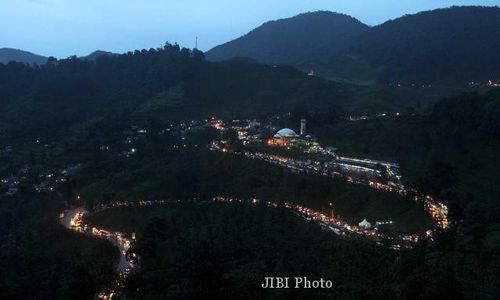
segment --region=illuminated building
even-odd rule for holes
[[[363,221],[358,224],[360,228],[367,229],[371,228],[371,223],[369,222],[365,219]]]
[[[210,121],[210,126],[218,130],[223,130],[225,129],[224,122],[221,120],[216,119],[212,118]]]
[[[279,130],[272,138],[268,140],[268,145],[273,146],[286,146],[290,145],[292,139],[297,138],[298,136],[292,129],[286,128],[282,128],[284,129]]]

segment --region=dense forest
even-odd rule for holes
[[[50,195],[42,195],[33,192],[25,191],[13,197],[0,196],[0,274],[0,298],[5,299],[91,299],[96,292],[114,278],[114,262],[118,255],[117,250],[107,242],[73,234],[67,230],[57,222],[59,214],[63,207],[63,202],[58,196]]]
[[[497,285],[498,279],[499,261],[495,256],[479,255],[455,250],[447,243],[439,244],[431,249],[424,245],[408,251],[390,252],[365,240],[345,240],[334,237],[302,219],[279,209],[241,204],[173,204],[158,208],[122,208],[110,210],[92,216],[91,223],[107,228],[137,233],[139,240],[138,247],[145,260],[142,272],[128,281],[128,294],[143,299],[171,298],[178,299],[212,297],[232,299],[285,299],[296,298],[319,299],[496,299],[499,295]],[[265,290],[260,288],[264,276],[296,276],[299,274],[312,278],[330,278],[334,283],[334,289],[289,289]],[[451,237],[442,236],[443,241]]]
[[[174,204],[159,208],[110,210],[91,217],[91,222],[105,228],[135,231],[140,238],[138,246],[145,259],[143,272],[131,279],[129,293],[142,299],[172,298],[177,299],[198,299],[208,297],[230,299],[248,299],[254,297],[265,299],[283,299],[296,298],[322,299],[335,296],[345,299],[352,299],[368,297],[383,298],[391,294],[391,283],[384,284],[392,255],[365,241],[354,241],[347,243],[330,235],[282,210],[272,210],[263,206],[255,207],[243,204]],[[330,278],[336,285],[334,289],[320,290],[264,290],[259,288],[265,277],[279,274],[292,277],[297,273],[312,278]],[[376,269],[383,270],[367,277],[366,273]]]

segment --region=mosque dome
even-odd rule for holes
[[[286,128],[284,128],[280,130],[275,134],[275,137],[286,138],[296,137],[298,136],[292,129]]]

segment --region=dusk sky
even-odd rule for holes
[[[327,10],[348,14],[369,25],[376,25],[388,20],[407,14],[425,10],[456,5],[482,5],[489,6],[500,5],[500,0],[468,1],[426,0],[258,0],[246,1],[224,0],[0,0],[0,48],[5,47],[21,49],[47,56],[51,55],[62,58],[72,55],[86,55],[95,50],[104,50],[122,53],[130,50],[163,46],[165,41],[176,42],[182,46],[193,48],[195,37],[199,36],[199,49],[205,50],[242,35],[266,21],[288,17],[308,11]]]

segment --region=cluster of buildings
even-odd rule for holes
[[[0,192],[7,196],[14,196],[23,188],[28,190],[32,189],[38,192],[48,192],[53,191],[58,184],[66,182],[70,179],[76,169],[80,167],[80,165],[71,165],[59,172],[53,173],[44,173],[37,175],[33,175],[29,167],[23,167],[15,174],[2,178],[0,182]]]
[[[236,125],[226,125],[223,121],[213,119],[209,125],[223,132],[231,128],[237,130],[239,139],[243,141],[243,145],[261,145],[259,146],[245,147],[239,153],[247,157],[261,160],[287,168],[294,172],[312,173],[325,176],[342,178],[351,183],[363,185],[380,190],[384,190],[406,196],[410,191],[403,185],[397,164],[383,161],[337,156],[335,148],[323,148],[307,131],[307,124],[305,119],[300,120],[300,134],[289,128],[275,129],[274,134],[268,134],[275,128],[271,125],[262,126],[256,121],[247,121],[246,126]],[[412,189],[411,193],[416,195],[416,199],[424,202],[424,206],[438,228],[448,228],[448,210],[447,206],[429,196],[421,195]],[[217,140],[212,142],[211,149],[222,152],[232,152],[230,142],[226,140]],[[286,156],[281,152],[272,151],[277,148],[296,149],[303,155]],[[360,228],[368,228],[372,225],[366,220],[363,224],[358,224]],[[255,124],[259,124],[258,131]],[[264,139],[267,133],[268,138]]]
[[[167,127],[155,132],[152,132],[136,125],[131,125],[128,129],[123,130],[120,138],[121,140],[112,144],[105,144],[100,146],[99,148],[101,152],[108,153],[124,158],[130,158],[137,154],[140,150],[136,147],[139,141],[148,138],[148,136],[155,135],[164,136],[169,135],[175,138],[170,141],[172,149],[182,149],[190,147],[198,147],[198,144],[189,144],[187,136],[190,132],[200,131],[206,128],[208,120],[200,121],[202,120],[191,120],[186,122],[172,123],[167,126]]]
[[[58,172],[52,173],[44,173],[39,175],[40,181],[39,183],[34,185],[35,190],[38,192],[53,191],[58,184],[64,183],[70,180],[74,175],[76,171],[82,167],[82,164],[78,164],[74,165],[69,165],[64,169]]]
[[[407,189],[402,185],[397,164],[367,159],[361,159],[338,156],[335,148],[322,147],[307,130],[307,122],[304,118],[300,120],[299,133],[290,128],[277,129],[270,120],[262,122],[254,119],[223,121],[215,118],[211,119],[173,124],[158,134],[171,134],[178,137],[181,143],[186,137],[188,132],[195,130],[201,130],[207,127],[211,127],[221,132],[221,139],[214,140],[210,146],[212,150],[223,152],[231,152],[231,141],[222,138],[223,134],[228,130],[234,130],[239,141],[244,146],[239,153],[251,158],[262,160],[288,168],[295,172],[313,173],[327,176],[343,178],[350,183],[365,185],[375,189],[385,190],[403,195],[407,195]],[[448,212],[446,206],[434,199],[427,196],[416,196],[418,200],[424,201],[424,206],[435,221],[437,227],[445,229],[448,225]],[[146,130],[133,126],[124,133],[127,145],[131,144],[139,137],[146,134]],[[281,151],[273,153],[274,148],[299,149],[304,155],[300,158],[283,156]],[[356,227],[367,229],[373,226],[369,221],[365,220]],[[164,204],[160,200],[145,204],[140,202],[136,205]],[[52,186],[46,182],[40,185],[39,190]],[[132,205],[129,203],[123,203],[115,202],[111,206]],[[134,148],[129,148],[128,153],[134,152]],[[321,154],[311,156],[309,154]],[[59,178],[62,182],[65,178]]]

